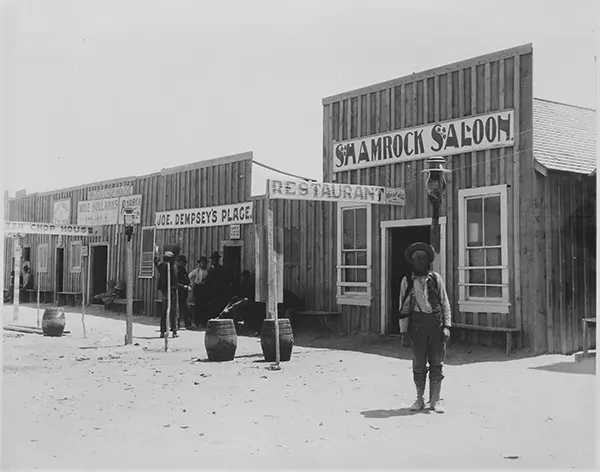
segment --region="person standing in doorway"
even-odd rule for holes
[[[174,337],[178,337],[177,330],[176,308],[177,294],[177,274],[174,266],[175,260],[174,254],[170,251],[166,251],[163,256],[163,262],[160,262],[159,258],[155,256],[154,264],[158,271],[159,278],[158,281],[158,289],[161,293],[162,311],[160,330],[161,332],[160,338],[164,338],[167,331],[167,319],[168,299],[169,293],[167,276],[169,272],[168,267],[170,263],[170,314],[169,312],[170,327]]]
[[[194,320],[196,327],[200,328],[201,326],[206,325],[208,316],[206,311],[207,309],[207,300],[206,281],[208,274],[208,261],[205,256],[201,256],[197,262],[200,265],[189,274],[190,282],[192,286],[195,307]]]
[[[450,336],[451,318],[451,308],[441,275],[429,269],[435,255],[433,248],[427,244],[419,242],[409,246],[405,252],[405,257],[413,268],[412,273],[402,279],[400,291],[400,328],[404,347],[410,347],[412,343],[413,357],[413,375],[418,397],[411,407],[414,412],[425,408],[424,396],[426,385],[426,376],[429,369],[430,391],[430,408],[438,413],[443,413],[444,409],[441,400],[441,384],[444,377],[442,370],[446,349],[446,343]]]
[[[188,302],[188,297],[191,290],[191,285],[187,270],[187,258],[185,254],[181,254],[178,259],[177,270],[178,296],[180,318],[178,320],[178,328],[181,328],[180,323],[182,317],[187,330],[191,328],[191,315]]]
[[[209,308],[212,319],[218,317],[228,302],[227,298],[228,290],[227,282],[224,269],[220,262],[221,255],[216,251],[211,254],[211,266],[208,272],[207,279],[207,288],[209,296]]]

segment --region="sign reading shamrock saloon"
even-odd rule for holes
[[[349,141],[333,143],[333,172],[341,172],[355,169],[386,165],[398,162],[423,159],[436,155],[449,155],[514,145],[514,110],[509,110],[455,120],[448,121],[395,131]]]

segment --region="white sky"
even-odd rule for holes
[[[209,1],[193,0],[22,0],[3,2],[1,31],[2,37],[2,178],[5,190],[42,191],[118,177],[152,172],[168,167],[250,150],[258,161],[297,174],[320,179],[322,164],[322,97],[532,41],[534,48],[534,90],[535,96],[596,109],[594,56],[598,48],[599,9],[597,0],[413,0],[300,1],[232,0]]]

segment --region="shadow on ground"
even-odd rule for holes
[[[364,411],[360,414],[366,418],[373,419],[385,419],[395,417],[399,417],[412,416],[422,414],[430,414],[432,411],[426,409],[419,411],[413,411],[409,408],[399,408],[401,409],[385,410],[374,410]]]
[[[552,372],[573,374],[596,375],[596,370],[595,359],[591,358],[581,360],[580,362],[562,362],[536,367],[530,367],[530,369]]]

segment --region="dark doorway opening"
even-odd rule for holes
[[[391,286],[391,316],[387,317],[387,328],[386,332],[389,334],[399,334],[400,332],[398,315],[400,287],[402,279],[409,274],[411,269],[410,264],[406,260],[404,254],[407,247],[416,242],[430,242],[430,226],[410,226],[390,229],[391,237],[391,278],[390,282]]]
[[[92,253],[91,280],[92,295],[91,299],[94,300],[95,296],[106,292],[107,286],[107,271],[108,247],[104,245],[99,246],[91,246]],[[92,301],[95,303],[102,303],[100,299],[99,301]]]
[[[56,297],[58,297],[58,293],[64,291],[64,248],[57,248],[56,251]]]
[[[241,266],[242,246],[229,246],[225,245],[223,249],[223,265],[228,282],[229,280],[230,286],[231,296],[237,294],[240,282]]]

